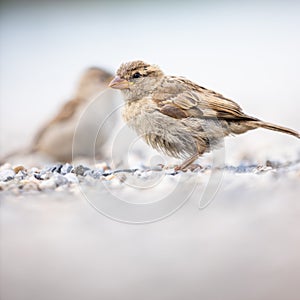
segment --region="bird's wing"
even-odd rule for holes
[[[160,112],[174,118],[179,119],[191,117],[208,118],[214,118],[230,120],[242,120],[249,119],[253,120],[254,118],[250,117],[243,113],[239,105],[233,101],[213,91],[203,88],[184,78],[172,77],[168,77],[153,95],[153,100],[157,105]]]
[[[75,114],[76,111],[81,101],[77,98],[76,98],[69,101],[63,105],[58,113],[50,122],[50,123],[54,123],[64,121],[68,119]]]
[[[44,135],[45,133],[52,124],[63,122],[67,120],[74,115],[78,106],[81,100],[76,98],[69,101],[63,105],[59,111],[56,116],[43,126],[37,133],[34,138],[33,142],[33,146],[34,146],[39,143],[39,142]]]

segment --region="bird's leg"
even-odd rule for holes
[[[175,167],[175,171],[181,171],[179,170],[183,171],[187,169],[199,156],[201,154],[197,153],[191,156],[191,157],[187,159],[180,165]]]

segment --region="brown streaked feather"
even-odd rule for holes
[[[216,118],[230,120],[258,120],[243,113],[242,110],[238,104],[231,100],[226,98],[220,94],[197,85],[187,79],[170,76],[171,77],[166,77],[165,81],[153,95],[153,100],[157,105],[162,113],[168,112],[165,114],[171,116],[173,115],[168,114],[171,110],[170,106],[176,107],[176,114],[173,114],[175,118],[199,117],[204,118]],[[168,104],[168,109],[163,108]],[[177,110],[181,110],[181,113]]]
[[[65,120],[70,118],[71,117],[75,114],[76,110],[82,101],[81,99],[75,98],[77,99],[73,99],[64,104],[57,115],[50,121],[50,124],[58,122],[66,121]]]
[[[180,119],[184,118],[189,117],[189,116],[188,112],[175,106],[176,105],[169,104],[165,104],[167,105],[162,106],[160,110],[160,112],[168,116],[172,117],[176,119]]]
[[[117,71],[117,75],[121,77],[122,78],[129,79],[135,72],[139,72],[142,76],[152,76],[163,75],[163,72],[158,68],[154,65],[147,64],[142,61],[133,61],[135,62],[124,63],[121,65]]]
[[[172,99],[172,102],[177,106],[185,110],[196,107],[197,105],[198,99],[190,92],[185,92],[178,95],[178,96]]]
[[[63,105],[57,115],[44,126],[38,131],[34,139],[33,143],[34,147],[37,145],[45,133],[52,124],[56,124],[70,119],[75,113],[78,106],[81,102],[82,101],[78,98],[69,101]]]

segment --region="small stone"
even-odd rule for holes
[[[177,170],[176,172],[174,168],[168,168],[170,169],[166,169],[165,172],[166,175],[173,175],[173,176],[178,174]]]
[[[18,187],[25,191],[33,191],[31,190],[35,191],[39,190],[39,187],[37,183],[32,181],[27,181],[26,183]]]
[[[51,180],[53,178],[53,179],[57,186],[59,186],[67,184],[68,182],[67,178],[64,178],[66,177],[60,174],[56,173],[57,174],[54,174],[52,178],[48,179]]]
[[[44,180],[44,178],[42,178],[42,176],[40,174],[36,173],[35,172],[34,177],[39,180]]]
[[[152,177],[150,176],[153,176],[153,172],[151,171],[144,171],[142,172],[137,176],[143,179],[147,179]]]
[[[79,181],[75,174],[73,173],[69,173],[63,176],[69,181],[67,182],[74,183],[79,183]]]
[[[267,160],[266,163],[266,167],[270,167],[274,169],[275,168],[277,168],[281,165],[277,162],[275,162],[273,161]]]
[[[4,182],[0,181],[0,191],[7,190],[8,189],[8,185],[9,183],[8,182]]]
[[[14,170],[10,169],[4,169],[0,171],[0,181],[7,181],[11,180],[15,177],[15,173]]]
[[[115,175],[116,177],[117,178],[118,178],[121,183],[123,183],[127,180],[127,176],[123,173],[120,173]]]
[[[83,176],[86,171],[91,170],[87,167],[85,167],[81,165],[77,166],[76,166],[73,172],[77,175]]]
[[[40,173],[40,170],[38,168],[34,167],[32,169],[31,167],[28,171],[28,175],[34,175],[36,173]]]
[[[13,168],[13,169],[16,174],[20,171],[24,171],[25,169],[25,167],[20,165]]]
[[[93,174],[93,178],[96,179],[102,178],[101,177],[103,173],[104,172],[99,171],[101,170],[96,170]]]
[[[254,174],[266,172],[272,170],[272,168],[267,166],[258,165],[254,171],[253,172]]]
[[[15,176],[15,179],[22,180],[27,176],[25,175],[27,175],[25,171],[20,170]]]
[[[139,177],[143,177],[143,176],[145,172],[141,170],[136,170],[134,173],[135,176]]]
[[[109,181],[117,177],[113,174],[111,174],[105,177],[105,179]]]
[[[84,172],[84,176],[89,176],[95,179],[99,179],[102,175],[104,173],[100,170],[88,170]]]
[[[19,189],[28,191],[31,190],[38,190],[38,182],[40,181],[36,180],[34,177],[30,179],[24,179],[19,181],[17,185]]]
[[[43,169],[39,175],[40,175],[41,180],[46,180],[52,178],[53,174],[54,173],[49,172],[51,171],[46,172],[45,173]]]
[[[69,173],[73,170],[73,166],[71,164],[67,163],[63,165],[60,172],[63,176],[64,175]]]
[[[44,167],[40,170],[40,174],[43,175],[43,174],[51,172],[51,170],[53,167],[53,165],[48,165]]]
[[[54,166],[49,170],[53,173],[56,172],[57,173],[61,173],[61,170],[63,166],[62,164],[57,164]]]
[[[30,181],[38,183],[39,180],[34,176],[37,174],[33,174],[28,176],[24,179],[27,181]]]
[[[67,189],[66,185],[62,186],[59,186],[55,188],[55,191],[60,192],[66,191]]]
[[[42,190],[51,190],[56,188],[56,183],[54,179],[52,177],[51,179],[43,181],[40,182],[39,187]]]

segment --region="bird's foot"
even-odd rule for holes
[[[197,164],[190,164],[189,166],[179,165],[180,166],[175,166],[174,169],[175,172],[179,172],[180,171],[185,172],[189,171],[193,172],[197,170],[203,169],[203,167],[201,165]]]

